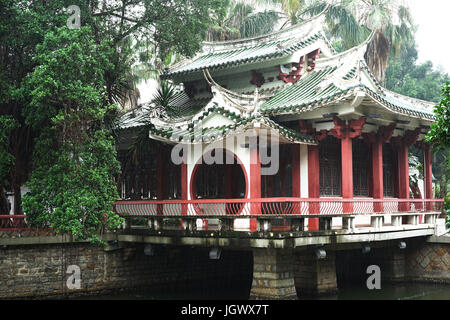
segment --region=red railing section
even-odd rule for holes
[[[152,201],[140,200],[136,201],[120,200],[115,202],[115,211],[122,216],[147,217],[151,216],[176,217],[191,215],[203,217],[237,216],[241,217],[252,216],[256,217],[261,216],[294,216],[341,215],[350,214],[357,215],[386,214],[404,212],[441,212],[444,201],[440,199],[341,199],[327,198],[313,199],[291,198],[265,198],[261,199],[225,199],[203,200],[174,200]],[[20,231],[29,229],[26,219],[26,215],[0,215],[0,231]],[[346,203],[351,203],[352,212],[344,212],[346,207]]]
[[[18,231],[27,230],[28,228],[26,220],[26,215],[0,215],[0,231]]]
[[[225,199],[203,200],[194,200],[132,201],[124,200],[116,201],[115,206],[116,212],[124,216],[135,216],[139,217],[154,216],[176,216],[193,215],[209,217],[230,216],[255,216],[266,215],[287,216],[300,215],[304,216],[313,215],[338,215],[351,214],[355,215],[386,214],[402,212],[441,212],[443,203],[443,199],[340,199],[328,198],[312,199],[290,198],[264,198],[262,199]]]

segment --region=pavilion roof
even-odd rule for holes
[[[288,56],[321,40],[330,52],[335,53],[334,49],[322,31],[323,16],[319,15],[303,23],[265,35],[257,37],[231,41],[215,42],[204,42],[202,51],[191,59],[186,59],[175,65],[160,77],[163,78],[171,78],[177,76],[195,72],[200,72],[205,69],[212,70],[228,68],[242,65],[271,60]]]
[[[433,107],[432,103],[400,95],[383,88],[365,63],[364,56],[371,37],[358,46],[339,54],[327,55],[314,61],[313,71],[305,71],[300,80],[292,84],[285,84],[269,94],[259,94],[257,87],[253,94],[241,94],[228,90],[214,81],[209,70],[216,68],[227,68],[241,64],[288,55],[299,51],[303,52],[301,48],[324,38],[319,23],[320,19],[316,17],[304,24],[257,38],[210,44],[210,52],[201,54],[192,60],[187,60],[174,67],[165,77],[186,73],[202,71],[211,91],[190,97],[183,91],[177,92],[169,103],[177,113],[172,113],[168,110],[163,110],[150,103],[128,113],[122,116],[119,127],[123,129],[148,125],[151,138],[171,143],[205,143],[224,139],[228,136],[251,129],[265,128],[276,132],[284,142],[310,144],[318,144],[313,136],[305,135],[276,123],[273,119],[282,115],[292,115],[310,112],[322,107],[333,106],[361,97],[365,101],[364,106],[382,108],[386,112],[429,121],[434,121]]]
[[[404,96],[390,91],[382,87],[365,63],[363,56],[366,49],[365,44],[330,58],[318,59],[316,67],[314,71],[303,76],[299,81],[288,87],[279,91],[270,99],[260,106],[260,111],[263,115],[270,116],[308,112],[355,96],[364,93],[367,98],[391,112],[411,117],[421,118],[432,121],[434,118],[433,103]]]

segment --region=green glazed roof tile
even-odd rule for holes
[[[305,47],[316,40],[324,37],[320,32],[304,40],[296,42],[293,45],[288,43],[294,39],[290,38],[252,46],[226,51],[212,52],[198,57],[193,61],[172,70],[162,75],[161,78],[169,78],[173,76],[195,72],[207,69],[215,69],[234,66],[269,59],[277,58],[289,55],[295,51]],[[285,48],[282,46],[287,44],[290,44]]]

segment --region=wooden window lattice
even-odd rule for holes
[[[341,160],[340,141],[332,136],[326,136],[328,137],[321,141],[319,145],[319,156],[320,178],[320,196],[341,196]]]

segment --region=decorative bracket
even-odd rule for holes
[[[419,127],[414,130],[413,131],[409,130],[405,132],[405,134],[403,138],[403,143],[404,141],[405,145],[410,146],[416,143],[416,142],[418,138],[421,133],[421,128]]]
[[[352,139],[360,136],[364,125],[366,121],[366,117],[362,117],[359,119],[350,121],[347,126],[346,122],[335,116],[333,119],[335,126],[331,131],[333,136],[339,139],[344,139],[348,138]]]
[[[319,142],[326,138],[328,134],[328,130],[320,130],[320,132],[315,131],[312,127],[312,125],[304,120],[299,120],[300,126],[300,133],[304,134],[305,135],[311,135],[315,137],[318,142]]]
[[[371,144],[378,142],[383,144],[384,143],[385,143],[391,139],[393,134],[396,127],[396,123],[391,123],[391,124],[387,126],[383,126],[379,127],[378,132],[374,132],[368,133],[363,134],[365,141]]]
[[[260,73],[259,74],[256,70],[252,70],[252,81],[251,79],[250,83],[256,85],[257,87],[261,87],[265,82],[264,76]]]
[[[308,65],[307,70],[308,72],[312,72],[313,71],[315,67],[315,63],[316,59],[318,59],[320,53],[320,49],[317,49],[307,55],[307,63]]]
[[[299,63],[292,63],[292,67],[295,68],[294,70],[289,72],[290,73],[283,72],[281,65],[279,67],[279,71],[278,80],[282,80],[286,83],[294,83],[300,80],[305,58],[306,57],[302,56]]]
[[[406,131],[403,137],[400,136],[392,138],[392,141],[395,146],[408,146],[408,147],[416,143],[417,140],[421,132],[421,128],[417,128],[414,130],[410,130]]]

